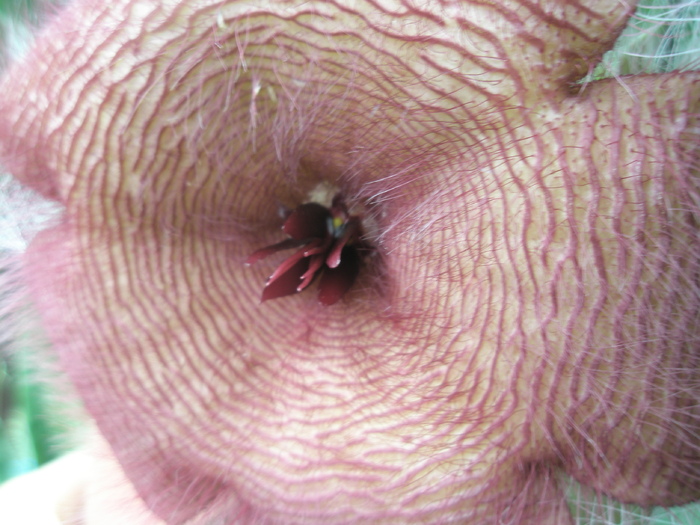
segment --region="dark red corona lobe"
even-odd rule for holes
[[[339,301],[350,289],[358,276],[362,260],[361,253],[368,249],[361,239],[362,233],[360,217],[351,216],[340,196],[335,196],[330,209],[315,202],[302,204],[289,214],[283,225],[282,229],[290,238],[255,251],[247,260],[245,264],[250,265],[276,252],[293,248],[299,249],[281,263],[268,279],[262,294],[262,301],[299,293],[306,288],[321,274],[318,299],[322,304],[329,306]]]

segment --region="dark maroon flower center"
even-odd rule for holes
[[[297,248],[295,252],[281,263],[268,279],[262,294],[262,301],[294,294],[306,289],[320,274],[318,301],[327,306],[332,305],[342,298],[354,283],[359,273],[363,254],[370,249],[362,239],[361,219],[357,216],[349,214],[348,209],[339,195],[334,198],[330,208],[314,202],[306,203],[299,206],[288,215],[281,229],[290,237],[280,242],[257,250],[247,259],[246,264],[250,265],[278,251]]]

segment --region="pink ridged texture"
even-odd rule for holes
[[[49,25],[24,60],[6,73],[0,85],[0,152],[3,164],[24,181],[66,206],[62,224],[36,238],[26,257],[26,273],[49,336],[90,411],[144,502],[169,523],[253,523],[570,523],[560,481],[569,475],[591,489],[627,502],[672,505],[700,497],[698,366],[700,268],[698,147],[700,76],[696,73],[647,76],[574,85],[612,44],[633,7],[610,0],[377,1],[75,1]],[[250,268],[243,264],[257,249],[280,242],[294,250],[302,220],[281,237],[279,209],[297,209],[324,183],[369,211],[363,222],[376,253],[344,298],[325,308],[311,292],[260,302],[261,285],[283,256],[274,249]],[[284,294],[298,285],[302,259],[293,279],[275,281]]]

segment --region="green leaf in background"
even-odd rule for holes
[[[13,341],[11,352],[0,350],[0,482],[29,471],[58,457],[73,448],[77,431],[83,425],[77,401],[74,397],[65,395],[67,391],[58,386],[65,383],[58,377],[54,377],[47,371],[51,368],[43,364],[41,374],[35,365],[37,357],[36,342]]]
[[[19,19],[25,21],[29,19],[30,21],[37,11],[37,0],[0,0],[0,16],[10,17],[15,19]]]

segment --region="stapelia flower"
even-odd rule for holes
[[[313,202],[300,205],[288,215],[282,228],[289,238],[278,243],[257,250],[247,259],[246,264],[250,265],[278,251],[297,248],[295,252],[277,267],[268,279],[262,294],[262,301],[294,294],[306,289],[320,274],[319,293],[318,298],[321,303],[327,306],[334,304],[352,287],[360,270],[362,255],[368,248],[361,239],[362,233],[360,217],[350,215],[340,196],[335,196],[330,208]]]

